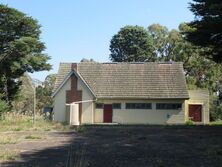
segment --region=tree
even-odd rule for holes
[[[4,101],[0,99],[0,120],[4,119],[4,118],[3,114],[7,112],[9,109],[9,108],[8,104]],[[2,96],[0,93],[0,98]]]
[[[136,62],[149,61],[153,61],[156,59],[154,55],[154,51],[152,38],[144,28],[139,26],[126,26],[122,28],[121,28],[119,32],[115,35],[112,38],[110,44],[110,50],[111,54],[110,55],[110,59],[115,62]]]
[[[14,99],[22,82],[18,79],[26,72],[32,72],[36,71],[49,70],[52,66],[46,62],[49,60],[49,56],[43,53],[45,46],[40,40],[40,26],[36,20],[29,16],[15,9],[4,5],[0,5],[0,72],[0,93],[4,96],[0,99],[10,102]]]
[[[166,56],[166,52],[168,43],[169,30],[166,27],[159,24],[153,24],[148,27],[148,32],[152,38],[153,40],[153,46],[155,51],[154,52],[158,58],[158,59],[162,59]]]
[[[183,32],[188,32],[192,30],[192,27],[185,23],[181,23],[179,27],[179,31],[177,30],[169,30],[164,26],[157,24],[153,24],[148,27],[147,31],[150,41],[152,41],[151,48],[153,48],[152,55],[154,57],[153,61],[163,61],[165,62],[171,60],[177,62],[183,62],[187,83],[189,89],[208,89],[210,93],[211,97],[211,101],[215,101],[220,97],[222,97],[222,64],[218,64],[211,60],[203,56],[209,49],[194,45],[194,44],[186,40],[185,41],[186,36]],[[128,41],[133,41],[133,36],[127,36],[127,43],[122,44],[119,41],[125,41],[126,38],[123,38],[118,32],[118,42],[116,46],[120,46],[117,48],[124,48],[126,44],[128,49],[133,47],[133,43]],[[221,106],[215,108],[213,104],[211,106],[214,116],[220,116]],[[134,61],[128,54],[125,59],[120,59],[123,61]],[[146,60],[147,56],[141,55],[141,60]],[[127,30],[126,34],[130,34]],[[147,38],[147,36],[144,35],[144,38]],[[217,97],[216,94],[220,94]],[[119,56],[122,58],[124,56]]]
[[[92,59],[88,59],[84,58],[79,62],[84,63],[91,62],[95,62],[94,59],[90,58]]]
[[[194,2],[190,4],[190,8],[191,10],[194,14],[196,16],[194,21],[190,22],[189,25],[192,28],[188,30],[190,31],[185,32],[186,38],[189,41],[198,46],[204,47],[208,48],[205,51],[205,57],[213,59],[216,62],[222,62],[222,9],[222,1],[220,0],[193,0]]]
[[[26,114],[30,114],[30,116],[33,112],[34,106],[34,91],[32,83],[32,79],[26,72],[24,75],[19,78],[19,80],[21,83],[20,87],[18,92],[14,98],[11,104],[12,104],[12,110],[18,113]]]
[[[153,24],[148,27],[147,31],[149,39],[151,38],[153,51],[153,56],[155,57],[154,61],[162,61],[166,62],[171,60],[177,62],[183,62],[184,68],[185,73],[188,85],[190,89],[204,88],[209,90],[211,94],[218,92],[222,92],[222,86],[217,86],[222,84],[222,65],[216,63],[202,56],[206,52],[206,48],[202,48],[194,45],[188,41],[185,40],[184,32],[190,31],[191,27],[185,23],[179,24],[179,30],[169,30],[164,26],[157,24]],[[128,55],[125,59],[120,60],[122,61],[134,61]],[[126,48],[133,48],[133,43],[128,42]],[[133,41],[133,36],[128,36],[127,41]],[[142,60],[146,60],[147,57],[141,54]],[[120,38],[122,33],[118,32],[119,39],[127,39],[125,38]],[[121,48],[122,48],[126,45],[120,44]],[[130,34],[127,30],[125,34]]]
[[[191,56],[192,56],[197,53],[193,51],[196,50],[197,47],[191,46],[193,45],[186,41],[185,41],[180,31],[174,29],[170,31],[164,26],[157,24],[153,24],[148,27],[148,33],[152,36],[154,43],[153,41],[153,46],[155,49],[155,57],[157,57],[157,60],[160,61],[171,61],[169,60],[184,62],[184,64],[186,64]]]
[[[42,85],[39,85],[36,89],[37,106],[37,110],[40,111],[42,110],[44,106],[51,107],[52,107],[53,103],[53,98],[51,96],[53,92],[53,89],[55,84],[56,78],[56,74],[52,74],[48,75]]]

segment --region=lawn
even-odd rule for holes
[[[55,142],[54,146],[50,147],[51,148],[45,147],[39,151],[21,155],[22,162],[18,161],[14,161],[7,165],[16,166],[43,166],[52,167],[56,166],[61,167],[65,166],[92,167],[159,167],[163,166],[176,167],[185,167],[189,166],[193,167],[200,166],[204,166],[218,167],[222,166],[222,126],[84,126],[77,132],[68,132],[57,134],[56,137],[51,136],[52,142],[62,136],[66,142],[59,145]],[[35,147],[35,143],[31,144]]]

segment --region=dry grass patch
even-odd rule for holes
[[[0,139],[0,144],[4,145],[5,144],[14,144],[18,143],[20,139],[15,135],[9,134],[1,134]]]
[[[42,139],[42,137],[41,136],[33,135],[29,135],[24,138],[26,139],[33,140],[38,139]]]
[[[16,159],[18,155],[19,151],[5,148],[0,148],[1,149],[0,154],[0,162],[3,161],[16,160]]]
[[[14,160],[18,157],[19,153],[20,153],[18,148],[16,146],[16,144],[19,144],[28,140],[36,140],[40,141],[47,138],[48,137],[47,135],[48,131],[69,131],[70,127],[61,123],[53,122],[45,120],[42,116],[36,116],[36,120],[34,125],[31,116],[24,115],[12,113],[7,113],[9,114],[4,115],[5,120],[0,120],[0,160],[1,162],[5,161]],[[18,149],[16,150],[12,149],[10,148],[16,148]]]
[[[5,119],[1,121],[0,122],[0,132],[13,131],[66,131],[70,130],[70,127],[67,125],[61,123],[48,121],[46,120],[41,116],[36,116],[36,120],[34,124],[31,116],[24,115],[12,113],[5,115]]]

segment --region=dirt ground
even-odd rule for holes
[[[16,147],[22,150],[19,160],[3,163],[0,167],[12,166],[13,167],[29,167],[87,167],[85,166],[94,167],[162,167],[166,166],[173,167],[185,167],[189,166],[194,167],[222,167],[222,126],[89,126],[84,128],[79,132],[48,132],[48,136],[46,141],[27,141],[17,144],[7,146],[10,147]]]

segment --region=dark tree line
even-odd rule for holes
[[[193,0],[193,3],[190,3],[190,10],[194,13],[195,17],[195,20],[187,24],[191,27],[190,31],[185,32],[187,40],[198,46],[206,48],[205,51],[205,57],[206,57],[215,61],[216,62],[221,63],[222,61],[222,1],[220,0]]]

